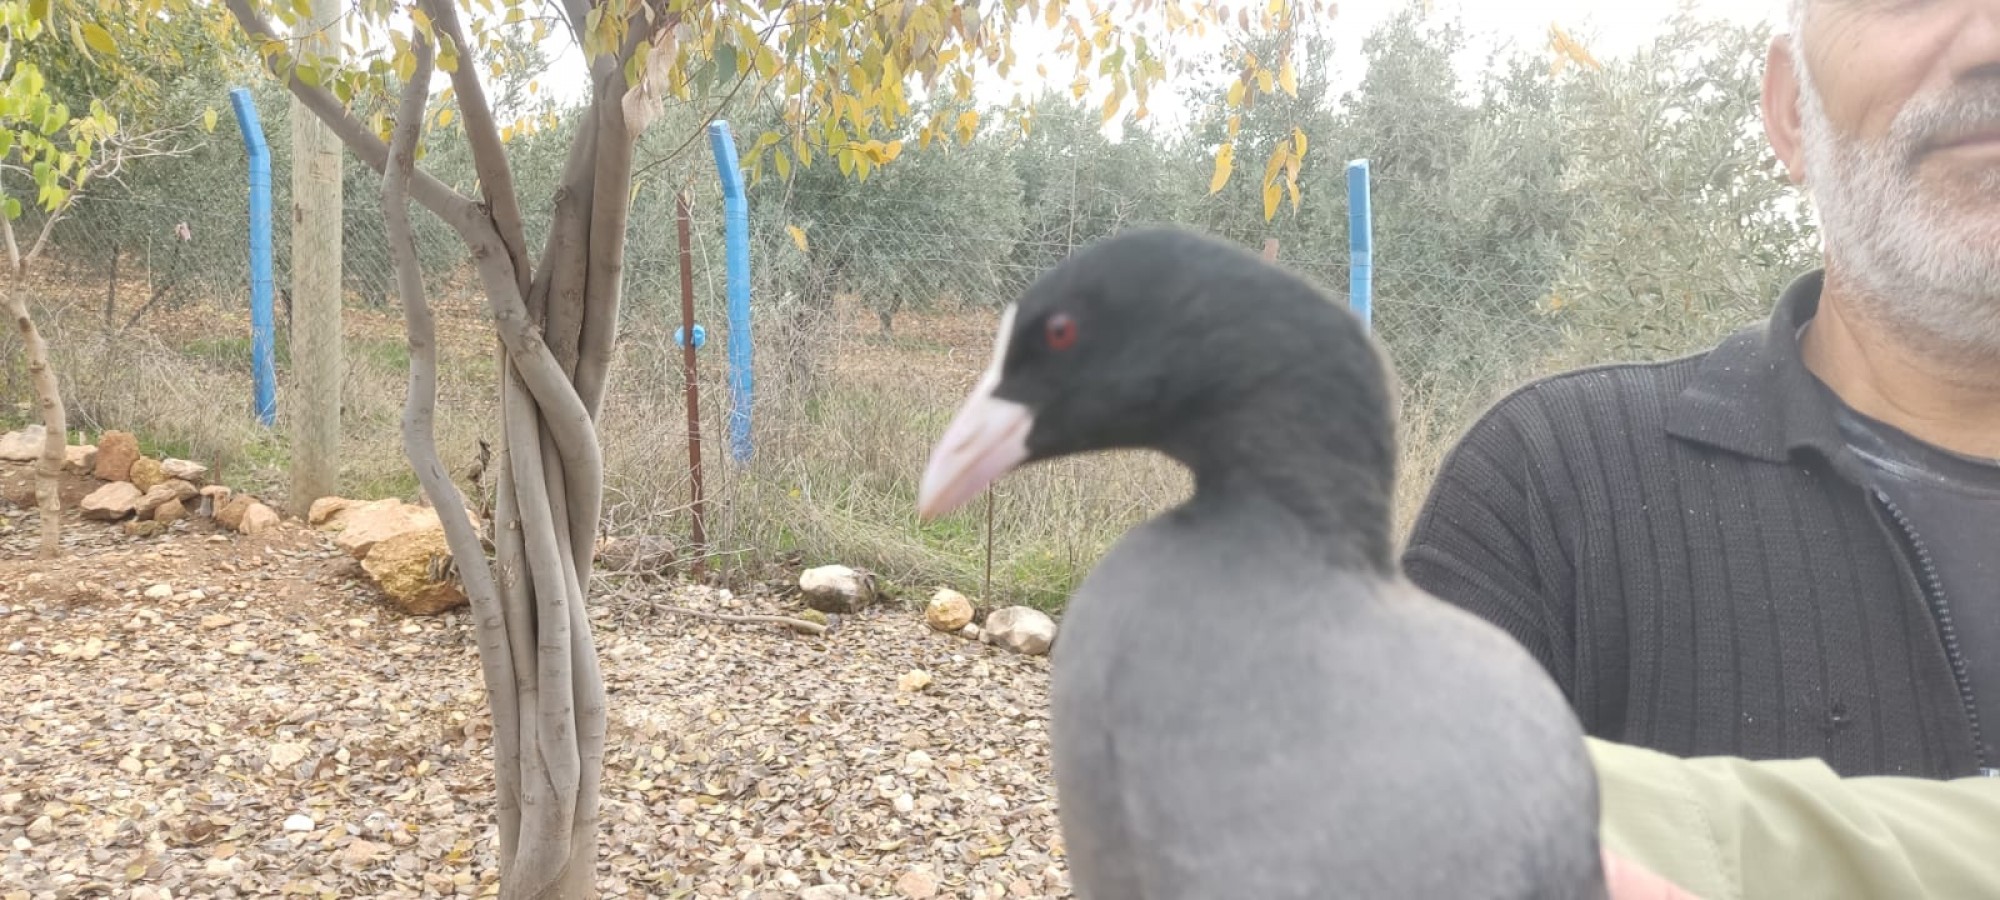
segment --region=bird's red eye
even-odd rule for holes
[[[1073,318],[1064,313],[1055,313],[1046,320],[1045,327],[1045,341],[1051,349],[1059,351],[1066,350],[1073,346],[1077,338],[1077,327]]]

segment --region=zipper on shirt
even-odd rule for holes
[[[1922,571],[1923,591],[1940,633],[1968,721],[1977,766],[1980,775],[1995,776],[2000,774],[1987,758],[1978,709],[1975,703],[1969,669],[1962,655],[1950,611],[1945,599],[1942,581],[1927,547],[1903,511],[1881,489],[1872,489],[1876,499],[1887,509],[1909,541]]]

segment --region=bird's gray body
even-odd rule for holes
[[[1197,502],[1132,530],[1105,556],[1071,600],[1052,664],[1053,767],[1073,886],[1079,900],[1297,900],[1350,897],[1377,900],[1597,900],[1606,896],[1596,840],[1598,813],[1595,780],[1576,724],[1559,692],[1528,654],[1494,626],[1423,594],[1399,577],[1376,577],[1339,567],[1302,543],[1316,537],[1288,522],[1276,504]]]

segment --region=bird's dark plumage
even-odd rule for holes
[[[1386,361],[1353,315],[1301,279],[1236,247],[1182,230],[1129,230],[1083,249],[1048,272],[1004,315],[991,366],[942,438],[925,473],[918,505],[927,517],[952,509],[1013,468],[1060,456],[1116,448],[1155,448],[1191,468],[1194,497],[1128,533],[1098,564],[1071,600],[1053,662],[1051,730],[1060,814],[1076,892],[1081,900],[1403,898],[1586,900],[1606,896],[1598,849],[1596,785],[1575,719],[1545,673],[1502,631],[1411,587],[1393,562],[1394,403]]]

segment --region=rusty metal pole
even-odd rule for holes
[[[692,538],[696,554],[692,567],[693,574],[698,578],[704,573],[707,549],[701,455],[700,420],[696,355],[694,333],[694,292],[691,243],[691,216],[688,195],[683,189],[676,197],[676,217],[681,286],[682,340],[682,359],[686,398],[688,445],[692,490]]]

